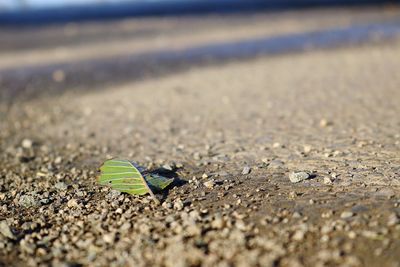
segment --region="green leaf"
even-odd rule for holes
[[[159,203],[158,199],[154,195],[154,194],[150,188],[148,183],[142,175],[138,168],[134,166],[131,162],[127,160],[115,159],[105,161],[100,168],[101,174],[98,179],[99,184],[104,185],[108,185],[112,188],[121,192],[125,192],[129,194],[136,195],[144,195],[148,193],[150,194],[156,203]],[[153,187],[160,188],[165,185],[166,181],[161,182],[158,178],[157,180],[151,179],[156,186]]]
[[[145,179],[150,186],[151,187],[159,191],[163,190],[164,189],[174,181],[174,178],[167,178],[158,174],[149,174],[144,176]]]

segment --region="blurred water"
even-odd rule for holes
[[[93,4],[114,4],[127,2],[131,1],[149,1],[147,0],[0,0],[0,11],[14,11],[30,9],[34,9],[53,8],[57,7],[58,8],[67,7],[72,5],[75,6]]]
[[[398,1],[388,0],[0,0],[0,24],[29,24],[55,22],[63,22],[83,20],[102,19],[133,16],[152,16],[216,12],[220,13],[233,12],[258,11],[268,9],[302,8],[306,7],[323,6],[350,6],[371,4],[398,3]]]

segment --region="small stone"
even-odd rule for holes
[[[289,178],[292,183],[297,183],[305,180],[310,178],[310,174],[306,172],[302,171],[300,172],[292,172],[289,174]]]
[[[210,189],[214,188],[215,184],[215,183],[214,179],[212,179],[203,183],[204,186]]]
[[[350,211],[345,211],[341,213],[340,218],[345,219],[346,219],[350,218],[354,216],[354,213]]]
[[[278,142],[274,142],[276,143],[273,143],[272,147],[275,148],[280,148],[283,146]]]
[[[172,223],[171,221],[170,227],[173,232],[177,234],[180,234],[183,230],[183,228],[181,224],[177,221],[173,221]]]
[[[238,229],[235,229],[230,232],[230,236],[229,238],[236,244],[240,246],[243,246],[245,244],[246,240],[245,235],[242,231]]]
[[[62,162],[62,157],[59,156],[55,158],[54,163],[58,165],[59,164]]]
[[[354,231],[350,231],[348,234],[348,237],[351,239],[355,239],[357,235]]]
[[[240,230],[243,231],[247,231],[248,229],[248,227],[247,226],[243,220],[240,219],[235,222],[235,227]]]
[[[365,230],[366,231],[362,231],[361,234],[363,236],[366,238],[370,239],[374,239],[375,240],[379,238],[379,234],[378,233],[373,231]]]
[[[121,192],[116,190],[112,190],[107,194],[107,198],[112,199],[117,199],[121,194]]]
[[[176,198],[178,199],[175,199],[174,204],[174,209],[177,210],[182,210],[184,206],[184,205],[181,199],[180,198]]]
[[[132,226],[130,222],[125,222],[125,223],[121,225],[120,229],[121,233],[125,233],[128,232],[128,231]]]
[[[163,202],[162,205],[163,208],[170,209],[172,208],[172,204],[171,203],[166,201],[167,202]]]
[[[23,238],[20,242],[20,244],[21,250],[28,254],[33,254],[36,248],[36,245],[31,243],[29,243],[24,239]]]
[[[32,147],[33,143],[33,141],[29,139],[24,139],[21,144],[22,147],[28,149]]]
[[[27,207],[37,206],[38,204],[34,196],[30,195],[21,195],[19,199],[19,205],[25,207],[29,208]]]
[[[333,183],[332,179],[330,177],[326,176],[325,175],[323,182],[324,184],[328,185],[332,185]]]
[[[76,200],[77,199],[70,199],[67,203],[67,205],[69,208],[73,208],[78,206],[78,204]]]
[[[207,179],[209,177],[205,172],[202,176],[203,179]]]
[[[68,186],[63,182],[59,182],[54,185],[56,189],[61,190],[59,191],[63,191],[67,190]]]
[[[306,154],[310,152],[311,152],[312,148],[310,145],[304,145],[303,148],[305,154],[306,152]]]
[[[319,125],[321,126],[319,127],[325,128],[323,127],[331,126],[333,123],[332,122],[327,120],[328,119],[321,119]]]
[[[49,204],[50,203],[50,199],[46,198],[44,198],[40,200],[39,203],[43,205]]]
[[[0,232],[3,236],[8,238],[10,239],[14,239],[15,237],[6,221],[4,220],[0,222]]]
[[[396,213],[393,213],[389,215],[387,223],[388,226],[394,226],[400,223],[400,220]]]
[[[115,238],[115,234],[113,233],[107,233],[109,234],[104,234],[103,236],[103,240],[105,243],[109,243],[109,244],[113,243]]]
[[[302,241],[304,239],[306,232],[303,230],[298,230],[293,234],[292,239],[296,241]]]
[[[192,224],[188,226],[185,230],[185,235],[188,236],[199,236],[201,233],[201,228],[195,224]]]
[[[282,168],[284,164],[284,162],[283,161],[275,159],[276,160],[273,160],[268,163],[268,167],[273,168],[277,168],[275,169]]]
[[[293,218],[297,219],[302,217],[302,214],[296,211],[296,212],[293,213],[292,218]]]
[[[214,229],[221,229],[223,228],[225,223],[224,222],[223,218],[219,215],[216,215],[216,216],[212,222],[211,223],[211,227]]]
[[[171,171],[173,170],[173,167],[169,164],[165,164],[161,167],[166,170]]]
[[[245,166],[242,171],[242,175],[246,175],[250,173],[251,169],[249,166]]]

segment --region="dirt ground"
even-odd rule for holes
[[[265,56],[218,65],[195,67],[172,74],[119,84],[95,90],[66,92],[56,96],[43,96],[27,101],[15,101],[11,105],[2,103],[0,131],[0,265],[7,266],[221,266],[400,266],[400,40],[383,43],[272,56]],[[96,180],[100,163],[111,156],[133,160],[151,169],[157,168],[172,169],[177,180],[173,186],[159,196],[162,206],[155,205],[150,198],[125,195],[97,185]],[[307,172],[310,178],[294,184],[289,178],[293,172]]]

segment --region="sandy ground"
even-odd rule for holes
[[[85,92],[67,92],[62,95],[17,102],[3,109],[0,127],[0,262],[8,266],[211,266],[400,266],[400,73],[400,41],[388,43],[256,58],[214,66],[194,68],[172,74]],[[151,169],[162,167],[173,170],[177,181],[166,193],[157,195],[164,203],[158,207],[147,197],[136,197],[118,193],[96,185],[97,170],[102,161],[113,156],[134,160]],[[311,178],[297,183],[291,183],[289,173],[301,171],[309,173]]]

